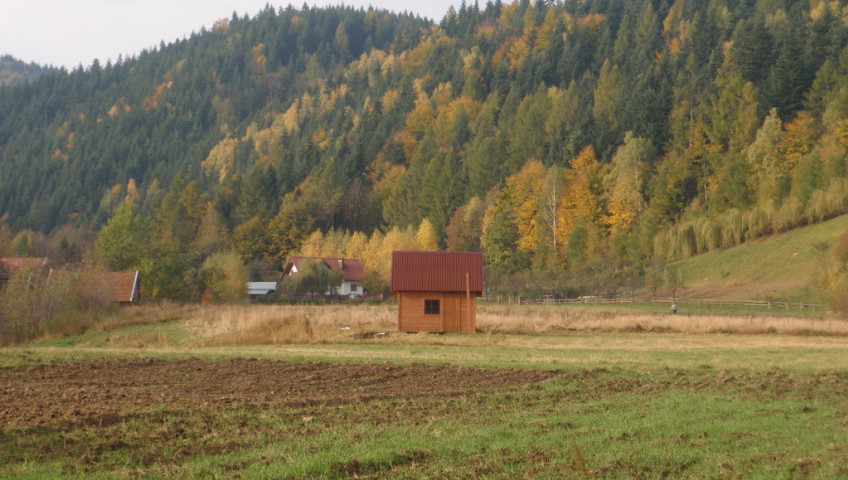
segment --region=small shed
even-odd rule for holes
[[[263,296],[269,295],[272,292],[276,292],[277,286],[277,282],[247,282],[247,288],[249,297],[252,302]]]
[[[409,332],[459,332],[474,333],[476,329],[476,299],[482,295],[483,289],[482,253],[476,252],[421,252],[400,251],[392,253],[391,290],[398,299],[398,331]]]

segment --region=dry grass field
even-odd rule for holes
[[[53,350],[59,355],[88,353],[96,357],[108,352],[137,356],[152,352],[182,358],[189,355],[224,357],[240,356],[283,359],[353,362],[450,363],[471,366],[538,368],[588,368],[614,366],[647,370],[664,367],[711,365],[719,369],[743,368],[752,361],[764,368],[777,368],[795,371],[819,371],[848,363],[848,322],[837,318],[751,315],[702,315],[650,313],[611,308],[591,308],[555,305],[481,305],[478,309],[478,334],[430,334],[397,332],[396,306],[341,305],[311,306],[255,305],[215,306],[183,306],[163,304],[125,310],[82,336],[48,340],[38,345],[38,352]]]
[[[834,318],[767,315],[722,315],[646,313],[614,308],[605,309],[550,305],[482,305],[477,310],[478,333],[528,336],[539,336],[574,333],[629,333],[740,334],[747,335],[770,334],[796,336],[848,336],[848,321]],[[188,342],[191,346],[308,344],[323,344],[347,341],[351,335],[368,332],[384,332],[393,333],[397,331],[396,310],[395,306],[337,305],[320,306],[232,305],[231,306],[157,307],[150,308],[179,308],[175,313],[139,310],[122,319],[115,320],[119,324],[135,317],[179,316],[192,334]],[[421,335],[405,335],[406,342],[429,342],[444,344],[448,339],[457,344],[479,344],[480,339],[475,336],[455,335],[443,336]]]

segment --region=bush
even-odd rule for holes
[[[842,271],[837,272],[831,272],[825,276],[822,280],[828,303],[832,310],[836,313],[843,316],[848,315],[848,272]]]
[[[204,294],[204,298],[218,303],[232,302],[246,298],[247,294],[248,270],[243,264],[240,256],[233,252],[214,254],[205,260],[200,272],[200,280],[207,293]]]
[[[21,269],[13,275],[0,291],[0,345],[10,345],[23,343],[47,335],[65,335],[83,332],[111,303],[108,299],[89,298],[80,292],[93,291],[85,286],[85,279],[99,277],[89,272],[46,275],[30,269]]]

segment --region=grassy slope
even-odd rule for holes
[[[758,300],[771,299],[782,301],[815,303],[821,301],[816,292],[816,273],[832,261],[831,251],[838,237],[848,226],[848,214],[829,221],[760,239],[729,249],[711,252],[678,262],[684,279],[685,288],[677,294],[688,298],[753,299]]]

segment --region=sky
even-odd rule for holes
[[[459,0],[341,0],[124,0],[0,0],[0,55],[9,54],[22,61],[71,69],[80,65],[89,67],[96,57],[103,65],[109,60],[115,61],[119,55],[127,57],[156,46],[164,40],[166,44],[189,35],[205,26],[208,30],[216,20],[231,17],[235,10],[241,17],[246,13],[252,17],[268,4],[278,8],[292,3],[298,9],[305,3],[311,6],[344,5],[367,8],[371,6],[400,13],[406,11],[440,22],[452,4],[458,4]]]

